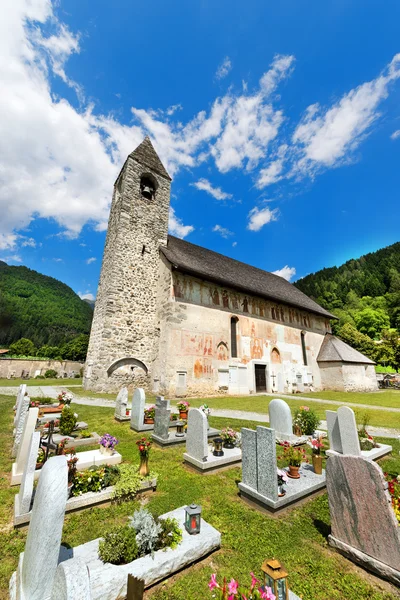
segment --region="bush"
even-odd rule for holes
[[[30,339],[22,338],[16,342],[12,343],[9,348],[9,353],[13,355],[20,356],[35,356],[36,350],[34,343]]]
[[[39,404],[46,405],[50,405],[54,403],[54,399],[49,397],[31,397],[31,402],[39,402]]]
[[[114,491],[113,498],[117,500],[127,499],[132,497],[136,494],[140,487],[141,478],[138,472],[138,466],[130,464],[121,464],[119,468],[120,474],[120,479],[116,482]]]
[[[44,375],[45,378],[57,378],[57,371],[53,369],[47,369]]]
[[[182,529],[180,528],[177,520],[173,518],[167,518],[165,519],[159,519],[159,523],[161,526],[161,530],[156,547],[156,550],[161,549],[165,549],[169,547],[175,549],[179,545],[182,540]]]
[[[104,487],[114,486],[116,484],[120,477],[120,469],[119,467],[115,465],[114,466],[106,465],[104,471],[105,469],[104,478]]]
[[[318,427],[320,423],[320,419],[315,411],[306,406],[302,406],[296,410],[294,415],[293,424],[301,428],[302,434],[307,435],[312,435]]]
[[[81,495],[87,492],[98,492],[104,487],[104,469],[100,469],[96,470],[88,469],[90,470],[75,473],[73,478],[73,482],[72,495],[77,496]]]
[[[34,379],[45,379],[45,376],[41,375],[36,375]]]
[[[138,548],[139,555],[144,557],[147,553],[153,555],[162,529],[161,524],[157,523],[151,513],[146,509],[140,509],[134,513],[133,517],[131,517],[130,525],[136,532],[136,541]]]
[[[75,427],[77,422],[77,418],[74,413],[73,408],[72,410],[67,404],[63,409],[61,414],[59,428],[61,434],[67,436],[71,434]]]
[[[117,565],[126,564],[132,562],[138,555],[138,550],[136,540],[136,533],[134,529],[128,525],[124,525],[117,528],[106,534],[99,544],[99,558],[105,563],[109,563]]]
[[[92,435],[89,431],[85,430],[82,430],[80,433],[81,438],[86,439],[91,437]]]

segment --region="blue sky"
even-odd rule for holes
[[[83,296],[95,297],[113,183],[126,156],[148,134],[173,178],[170,229],[173,234],[267,270],[278,272],[292,281],[326,266],[332,266],[398,241],[400,122],[400,46],[398,40],[399,2],[360,1],[310,2],[213,1],[155,0],[145,3],[128,0],[90,2],[37,0],[6,0],[0,31],[0,75],[4,86],[0,101],[0,258],[11,264],[22,264],[64,281]]]

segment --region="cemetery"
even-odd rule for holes
[[[284,399],[266,399],[270,423],[213,416],[213,398],[197,406],[183,405],[162,397],[147,399],[142,389],[135,389],[129,416],[128,394],[119,394],[127,419],[117,419],[117,409],[72,404],[71,410],[82,425],[103,433],[95,438],[93,445],[68,447],[54,419],[40,424],[39,407],[31,404],[25,389],[17,389],[17,401],[2,396],[2,431],[8,432],[2,451],[14,478],[14,486],[0,489],[6,501],[0,513],[2,519],[11,519],[19,535],[6,534],[6,547],[15,548],[20,561],[8,557],[4,577],[0,574],[1,589],[13,599],[105,599],[129,598],[130,579],[142,580],[146,599],[211,598],[222,589],[224,576],[236,590],[258,585],[265,598],[329,600],[333,598],[392,600],[400,583],[399,561],[400,483],[397,479],[400,469],[400,441],[393,439],[388,445],[370,435],[368,426],[357,424],[353,410],[343,406],[327,415],[327,434],[312,409],[303,406],[293,411]],[[136,396],[144,422],[145,409],[155,407],[153,429],[137,431],[131,428]],[[369,459],[366,441],[386,454]],[[42,443],[48,455],[40,469],[36,469]],[[172,547],[162,548],[163,530],[175,541]],[[358,565],[376,578],[358,576],[352,565]],[[175,435],[183,434],[180,444],[167,443]],[[12,515],[7,508],[11,499],[15,507]],[[279,595],[285,587],[288,595]],[[61,447],[61,455],[53,449]]]

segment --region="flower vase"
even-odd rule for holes
[[[139,475],[143,477],[148,476],[150,471],[149,472],[148,460],[148,456],[141,456],[140,458]]]
[[[179,419],[182,420],[187,420],[188,416],[188,412],[186,411],[179,411]]]
[[[144,424],[154,424],[154,419],[149,417],[144,417]]]
[[[301,426],[295,425],[293,427],[293,431],[294,435],[299,436],[303,435],[302,434],[302,431],[300,427]]]
[[[300,477],[299,471],[300,467],[298,466],[289,465],[288,477],[294,479],[299,479]]]
[[[322,475],[322,456],[320,455],[313,454],[312,457],[312,461],[315,474]]]
[[[112,456],[114,453],[114,449],[102,446],[101,444],[100,446],[100,453],[107,456]]]
[[[278,497],[282,497],[285,496],[286,492],[284,488],[284,484],[278,484]]]
[[[235,444],[229,441],[225,441],[223,445],[224,448],[229,449],[233,449],[235,448]]]

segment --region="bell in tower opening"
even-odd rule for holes
[[[156,183],[152,177],[148,175],[143,175],[140,182],[140,187],[141,195],[145,198],[149,200],[150,200],[154,199],[156,190]]]

